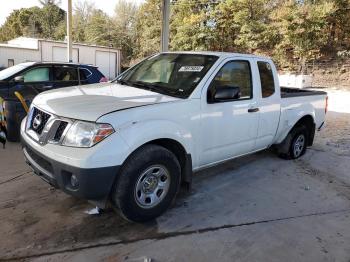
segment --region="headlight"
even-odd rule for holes
[[[64,138],[62,145],[66,146],[79,147],[91,147],[104,139],[115,132],[112,126],[108,124],[102,124],[89,122],[77,121],[72,124],[72,125],[69,129]]]

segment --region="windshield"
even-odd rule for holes
[[[119,83],[149,90],[171,96],[174,96],[184,98],[188,97],[218,58],[217,56],[194,54],[183,54],[170,53],[166,54],[160,54],[147,59],[132,68],[116,80]]]
[[[19,64],[8,68],[1,71],[0,72],[0,80],[4,80],[19,72],[25,68],[25,66]]]

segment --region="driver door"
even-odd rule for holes
[[[256,87],[252,72],[252,61],[248,60],[237,60],[231,59],[223,63],[216,73],[214,73],[206,90],[202,94],[201,105],[202,103],[201,124],[201,139],[200,166],[205,166],[251,152],[254,148],[258,130],[259,112],[256,99],[254,95]],[[216,101],[211,99],[217,89],[224,88],[228,87],[239,88],[240,94],[234,98],[223,101]]]
[[[12,86],[10,89],[10,94],[13,95],[15,91],[19,92],[26,100],[31,100],[38,94],[44,91],[52,89],[52,84],[50,80],[50,76],[51,68],[50,66],[41,66],[39,67],[30,68],[27,71],[16,77],[21,78],[21,81],[12,81]]]

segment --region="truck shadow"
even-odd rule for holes
[[[253,164],[256,161],[268,157],[274,157],[272,151],[267,151],[237,159],[205,170],[195,174],[193,184],[193,188],[190,192],[186,189],[182,188],[171,208],[163,216],[156,220],[145,223],[138,223],[128,222],[112,209],[107,210],[98,215],[88,215],[83,212],[93,207],[84,202],[70,196],[60,203],[54,203],[59,205],[56,210],[62,219],[67,216],[76,216],[81,219],[79,223],[74,225],[69,225],[65,224],[63,228],[59,230],[55,230],[48,241],[41,245],[41,251],[44,247],[50,249],[54,249],[66,247],[75,248],[89,246],[93,243],[99,245],[108,245],[112,243],[122,243],[137,240],[157,238],[164,233],[174,232],[178,230],[178,226],[181,225],[181,230],[191,229],[192,225],[201,218],[203,209],[206,209],[208,213],[212,213],[210,206],[216,206],[222,209],[224,207],[217,204],[217,200],[211,201],[206,200],[207,196],[204,197],[205,205],[202,205],[198,213],[198,207],[189,207],[189,204],[198,206],[204,190],[206,195],[212,192],[208,192],[208,184],[215,185],[209,191],[218,190],[223,186],[228,186],[240,177],[231,174],[238,170],[242,170],[245,166]],[[231,176],[231,181],[227,177]]]

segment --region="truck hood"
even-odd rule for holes
[[[168,96],[146,90],[118,84],[116,83],[103,83],[101,84],[95,84],[84,86],[77,86],[52,90],[40,94],[33,100],[33,105],[43,110],[58,116],[75,119],[90,121],[95,121],[102,116],[111,112],[142,106],[163,103],[176,101],[181,99]]]

